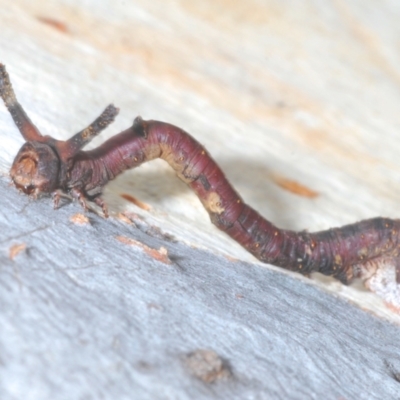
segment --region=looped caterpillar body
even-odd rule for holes
[[[83,147],[113,121],[119,110],[110,104],[93,123],[66,141],[60,141],[48,136],[43,136],[31,121],[17,100],[4,65],[0,64],[0,95],[26,142],[19,151],[10,170],[11,177],[16,187],[25,193],[36,197],[43,193],[52,194],[56,208],[62,193],[68,193],[77,198],[86,210],[88,201],[93,201],[103,209],[104,215],[108,216],[107,207],[101,197],[103,186],[127,169],[133,168],[157,158],[162,158],[174,169],[178,177],[193,189],[208,212],[213,223],[239,243],[261,261],[305,274],[317,272],[332,276],[347,284],[355,278],[362,278],[368,287],[379,294],[391,307],[400,311],[400,221],[380,217],[329,230],[313,233],[282,230],[267,220],[245,203],[229,182],[220,168],[201,144],[185,131],[170,124],[154,120],[144,121],[138,116],[131,127],[109,139],[96,149],[83,152]]]

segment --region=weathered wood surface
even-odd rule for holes
[[[284,398],[399,398],[400,384],[394,377],[400,370],[399,316],[390,312],[372,293],[316,277],[311,281],[259,263],[211,225],[197,198],[159,161],[125,174],[108,188],[107,198],[114,217],[108,220],[89,214],[90,224],[80,226],[69,219],[80,211],[78,205],[68,205],[55,213],[47,200],[31,201],[7,185],[7,171],[22,141],[4,107],[0,107],[0,169],[2,174],[0,208],[1,269],[0,274],[0,399]],[[245,200],[277,224],[285,228],[318,230],[378,215],[399,217],[398,202],[400,103],[397,42],[400,11],[396,1],[381,3],[356,1],[250,2],[229,1],[175,2],[48,1],[38,2],[0,0],[0,61],[6,64],[18,97],[42,132],[64,139],[85,126],[111,101],[122,109],[118,120],[94,144],[129,126],[136,115],[164,120],[186,128],[208,148]],[[212,349],[230,366],[231,376],[211,384],[191,376],[185,355],[198,349]],[[116,235],[136,240],[152,248],[167,247],[172,264],[155,261],[142,248],[116,240]],[[298,196],[278,186],[292,179],[318,194]],[[121,200],[120,193],[131,194],[153,207],[147,212]],[[117,213],[128,209],[140,215],[134,227],[114,218]],[[11,259],[10,249],[23,244],[27,247]]]

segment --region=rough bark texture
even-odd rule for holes
[[[8,185],[7,172],[23,141],[5,107],[0,107],[0,193],[0,399],[201,399],[398,398],[400,365],[399,316],[390,312],[373,294],[330,281],[317,282],[261,264],[212,225],[197,198],[160,162],[123,175],[106,189],[111,217],[108,221],[93,214],[83,215],[77,203],[53,212],[49,198],[33,202]],[[41,132],[65,140],[86,126],[111,102],[122,110],[114,125],[93,142],[93,147],[131,125],[135,115],[167,121],[192,133],[208,149],[245,201],[278,226],[287,229],[316,231],[378,216],[399,218],[399,83],[398,24],[400,12],[397,0],[379,3],[351,0],[287,2],[273,1],[147,1],[123,2],[90,0],[82,3],[73,0],[38,2],[0,0],[0,61],[6,65],[19,100]],[[123,200],[135,197],[139,208]],[[129,209],[131,213],[116,219],[118,212]]]
[[[394,377],[400,372],[400,329],[287,274],[243,262],[233,262],[225,258],[175,242],[142,221],[140,228],[112,218],[106,220],[91,214],[87,223],[79,224],[73,216],[81,212],[79,204],[67,205],[56,212],[50,209],[50,199],[33,202],[19,194],[2,179],[0,205],[1,232],[0,315],[0,386],[3,399],[176,399],[327,398],[389,399],[398,396],[400,384]],[[212,350],[224,362],[229,373],[218,375],[213,383],[198,378],[197,368],[188,365],[187,358],[198,350]],[[136,245],[135,240],[151,249],[166,247],[171,264],[162,262]],[[10,254],[12,249],[21,244],[27,246],[18,253]]]

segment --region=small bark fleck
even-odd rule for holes
[[[75,224],[80,225],[84,225],[89,224],[89,218],[85,216],[86,215],[80,213],[76,213],[70,217],[70,221],[74,223]]]
[[[319,196],[319,193],[293,180],[289,179],[277,174],[271,174],[271,178],[273,182],[283,189],[288,191],[299,196],[309,198],[315,198]]]
[[[131,224],[133,223],[131,219],[127,217],[124,213],[121,212],[117,214],[117,219],[118,219],[123,222],[129,225],[133,225]]]
[[[123,193],[119,195],[124,199],[134,204],[140,208],[146,211],[149,211],[151,208],[151,206],[139,200],[130,194]]]
[[[15,257],[26,249],[26,244],[24,243],[19,243],[21,244],[16,244],[11,246],[9,252],[9,258],[13,261]]]
[[[63,22],[54,18],[41,16],[36,16],[37,20],[44,24],[45,24],[63,33],[69,33],[69,30],[66,24]]]
[[[185,364],[189,371],[192,375],[206,383],[213,383],[220,380],[229,378],[232,374],[230,369],[220,356],[215,351],[207,349],[198,349],[186,355]]]
[[[161,246],[159,250],[151,248],[140,242],[130,238],[123,236],[120,235],[115,237],[117,240],[124,244],[141,248],[144,252],[154,259],[163,263],[168,264],[172,264],[172,263],[168,256],[168,252],[166,248],[162,247]]]

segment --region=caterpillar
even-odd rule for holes
[[[357,278],[363,279],[366,286],[380,295],[392,309],[400,311],[400,220],[379,217],[362,221],[341,227],[313,233],[279,229],[246,204],[229,182],[218,165],[203,146],[188,133],[176,126],[163,122],[136,117],[132,126],[111,138],[95,149],[86,152],[81,149],[104,129],[113,122],[119,110],[111,104],[103,112],[93,123],[66,141],[57,140],[49,136],[43,136],[31,121],[17,100],[4,65],[0,63],[0,94],[17,127],[26,141],[14,159],[10,172],[13,183],[21,191],[36,198],[43,194],[52,194],[55,208],[59,205],[60,197],[66,193],[77,199],[84,209],[88,210],[88,202],[93,202],[102,208],[104,215],[108,216],[107,206],[101,196],[104,186],[127,169],[135,168],[146,162],[159,158],[165,160],[175,171],[178,177],[186,183],[196,194],[209,214],[212,222],[261,261],[304,274],[316,272],[332,276],[347,285]]]

